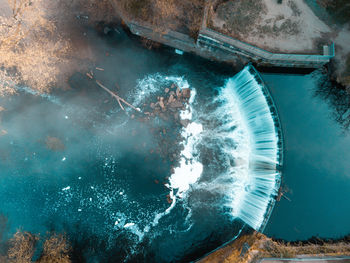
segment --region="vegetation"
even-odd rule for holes
[[[31,1],[27,0],[9,2],[13,15],[8,17],[0,16],[0,66],[2,67],[0,71],[0,94],[6,92],[14,92],[10,89],[15,83],[24,82],[39,90],[46,90],[49,85],[57,81],[58,71],[59,69],[58,64],[67,62],[64,56],[67,52],[69,48],[69,43],[61,38],[56,32],[54,23],[46,19],[42,0]]]
[[[144,22],[145,21],[155,26],[158,31],[165,31],[169,29],[176,30],[188,34],[194,38],[197,36],[202,20],[205,4],[205,0],[116,0],[125,12],[123,13],[131,19]]]
[[[216,251],[200,261],[202,263],[209,263],[222,262],[229,263],[233,262],[237,263],[258,262],[259,259],[272,257],[277,258],[291,258],[300,255],[316,256],[317,255],[337,256],[342,255],[350,255],[350,235],[338,241],[332,240],[323,240],[318,238],[314,238],[303,242],[294,242],[290,243],[282,241],[273,240],[260,233],[254,232],[253,233],[249,233],[240,237],[227,246]]]
[[[350,127],[350,87],[347,88],[334,81],[329,80],[327,75],[319,80],[319,84],[317,90],[315,91],[316,95],[324,99],[332,106],[334,119],[347,131]],[[350,60],[348,57],[348,63]]]
[[[57,234],[50,235],[47,239],[43,239],[38,236],[32,234],[28,232],[24,232],[18,231],[7,243],[6,245],[2,245],[2,247],[8,247],[7,251],[5,251],[5,254],[0,255],[1,262],[16,263],[29,263],[33,262],[40,263],[69,263],[71,262],[69,254],[70,252],[70,247],[67,242],[65,236]],[[37,260],[33,259],[34,255],[40,248],[39,243],[43,243],[42,250]]]
[[[39,263],[71,263],[70,259],[71,247],[65,236],[61,234],[51,233],[44,237],[27,232],[24,232],[19,230],[8,240],[6,240],[5,235],[8,229],[8,222],[7,217],[0,213],[0,263],[30,263],[34,262]]]
[[[0,5],[0,10],[7,10],[6,14],[0,11],[0,95],[16,92],[15,85],[27,85],[39,92],[47,92],[54,86],[65,87],[68,76],[74,71],[83,69],[93,57],[88,57],[84,50],[84,40],[81,36],[80,24],[87,23],[93,24],[101,20],[108,21],[114,17],[113,10],[109,0],[74,0],[70,1],[62,0],[55,1],[51,0],[1,0]],[[76,14],[84,14],[83,20]]]
[[[340,24],[344,24],[350,22],[350,2],[347,0],[336,0],[338,1],[330,0],[318,0],[318,3],[327,10],[329,14],[333,17],[334,20]]]

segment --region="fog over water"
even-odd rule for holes
[[[74,257],[79,258],[82,254],[89,262],[124,261],[145,260],[163,262],[195,259],[234,237],[244,226],[243,222],[232,214],[232,210],[224,205],[226,188],[212,192],[202,188],[192,189],[192,185],[200,178],[189,179],[187,186],[178,187],[171,179],[173,166],[178,164],[159,153],[166,147],[182,147],[181,133],[185,137],[186,163],[199,157],[194,147],[200,147],[198,139],[191,140],[194,129],[188,129],[188,134],[175,131],[159,118],[147,122],[139,121],[140,114],[130,109],[123,113],[114,99],[83,73],[76,73],[69,79],[70,91],[55,90],[51,95],[40,96],[27,87],[17,87],[18,95],[0,98],[0,105],[6,109],[2,113],[1,128],[7,131],[6,135],[0,137],[0,167],[1,171],[0,186],[0,211],[8,217],[9,225],[8,238],[19,228],[36,233],[44,233],[48,231],[66,232],[74,250]],[[148,51],[121,31],[100,39],[92,29],[86,34],[101,59],[95,64],[104,71],[92,68],[95,78],[137,107],[144,108],[144,103],[148,104],[157,100],[157,96],[164,94],[164,89],[174,83],[181,88],[191,87],[193,99],[189,99],[193,109],[187,113],[183,112],[185,118],[190,112],[194,123],[200,116],[196,115],[198,100],[206,107],[215,107],[211,102],[227,79],[235,73],[232,69],[212,71],[214,65],[204,63],[202,59],[177,56],[173,50]],[[202,177],[202,183],[210,186],[219,173],[208,173]],[[206,152],[207,158],[212,154],[220,156],[216,148]],[[167,134],[179,134],[176,138],[161,133],[164,127],[168,129]],[[209,165],[199,158],[205,168]],[[208,124],[203,123],[203,129],[208,128]]]
[[[192,121],[187,129],[174,126],[159,118],[146,122],[139,120],[140,114],[130,109],[123,112],[114,100],[83,73],[76,73],[69,79],[70,91],[55,90],[50,96],[37,96],[30,88],[18,87],[18,95],[0,98],[0,105],[6,109],[1,113],[1,128],[8,132],[0,138],[0,212],[9,218],[9,230],[4,237],[9,238],[18,228],[35,233],[44,233],[48,231],[66,232],[74,250],[74,260],[84,257],[90,262],[130,262],[141,261],[156,262],[189,261],[204,255],[249,228],[247,224],[259,228],[262,210],[258,211],[259,216],[243,222],[235,206],[238,196],[253,192],[255,184],[243,180],[248,168],[249,136],[238,104],[221,96],[231,89],[232,77],[239,71],[226,65],[212,63],[189,54],[177,55],[173,49],[148,50],[120,29],[102,37],[87,29],[85,33],[90,44],[100,59],[91,68],[96,79],[125,99],[141,109],[164,94],[164,89],[174,83],[181,88],[190,87],[192,98],[181,116]],[[325,102],[312,96],[315,83],[308,77],[281,75],[264,75],[264,79],[270,87],[279,111],[285,134],[286,152],[285,182],[293,191],[290,202],[283,199],[277,206],[266,229],[267,234],[288,239],[306,238],[312,235],[333,236],[349,231],[349,181],[347,176],[350,142],[328,115],[329,111]],[[176,148],[180,154],[172,161],[163,154]],[[273,188],[261,201],[263,209],[268,199],[275,193]],[[198,172],[192,177],[183,177],[182,171]],[[237,167],[244,172],[239,175]],[[274,186],[273,179],[268,184]],[[319,220],[314,222],[314,214]],[[240,212],[247,207],[242,205]],[[96,70],[96,66],[105,70]]]

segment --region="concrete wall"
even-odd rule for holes
[[[165,32],[161,32],[153,30],[152,26],[145,23],[140,24],[140,23],[132,21],[131,23],[126,21],[126,23],[132,33],[134,34],[163,44],[186,52],[194,53],[200,56],[208,59],[236,64],[239,62],[245,64],[249,62],[249,59],[246,57],[240,57],[237,52],[236,54],[230,50],[219,48],[212,48],[208,45],[204,44],[204,46],[198,44],[198,42],[191,38],[187,35],[176,31],[168,30]]]
[[[207,28],[202,28],[199,32],[197,42],[185,34],[170,30],[164,32],[160,32],[154,29],[152,26],[145,23],[139,23],[132,21],[125,21],[133,34],[155,41],[186,52],[191,52],[203,57],[214,60],[233,63],[241,62],[242,63],[246,63],[250,61],[262,66],[293,67],[316,68],[320,67],[329,62],[334,55],[334,45],[330,46],[328,52],[329,55],[313,55],[272,53],[230,37]]]

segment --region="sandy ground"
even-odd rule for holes
[[[12,10],[9,5],[7,1],[8,0],[0,0],[0,16],[8,17],[12,14]]]
[[[268,50],[277,52],[298,53],[322,53],[322,44],[326,44],[330,42],[327,35],[332,30],[323,22],[322,22],[302,0],[285,0],[279,5],[276,0],[256,0],[254,4],[255,8],[260,8],[260,12],[253,14],[251,5],[243,4],[244,0],[234,0],[220,5],[217,9],[217,11],[213,16],[212,22],[213,26],[221,30],[228,31],[235,37]],[[249,27],[245,26],[240,31],[239,26],[234,24],[238,20],[249,20]]]
[[[209,27],[243,41],[272,52],[278,53],[323,54],[323,46],[335,42],[335,56],[331,74],[334,79],[350,89],[350,24],[340,26],[328,21],[321,20],[303,0],[283,0],[282,4],[278,4],[276,0],[235,0],[223,1],[218,0],[213,6],[209,22]]]

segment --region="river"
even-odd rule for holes
[[[51,95],[40,96],[28,87],[18,87],[18,96],[0,98],[0,105],[6,109],[1,114],[1,128],[8,132],[0,138],[0,200],[0,212],[6,215],[9,221],[7,239],[18,229],[44,234],[48,231],[66,232],[73,246],[75,259],[86,257],[89,262],[132,261],[167,262],[193,260],[209,252],[247,229],[249,225],[259,229],[268,202],[273,196],[276,184],[273,176],[265,187],[267,194],[259,194],[258,205],[254,204],[256,182],[247,175],[250,140],[236,98],[225,97],[239,79],[231,79],[239,70],[223,64],[213,63],[189,54],[179,55],[172,49],[146,50],[140,43],[120,29],[107,36],[97,35],[95,31],[86,29],[85,35],[99,58],[91,69],[95,78],[137,107],[144,108],[160,96],[164,96],[164,89],[175,84],[181,89],[191,88],[190,103],[182,114],[190,118],[190,125],[183,129],[169,125],[162,117],[146,122],[140,121],[139,114],[130,109],[125,113],[111,97],[84,73],[76,73],[69,79],[70,91],[55,90]],[[350,139],[330,117],[331,110],[323,100],[313,96],[316,84],[310,76],[276,75],[263,74],[275,100],[283,127],[285,142],[285,165],[283,169],[283,180],[292,192],[287,194],[291,202],[284,199],[276,205],[266,229],[267,235],[290,240],[307,238],[313,235],[336,237],[349,233],[349,165]],[[177,154],[179,158],[169,158],[168,153]],[[275,154],[275,149],[268,153]],[[104,70],[96,70],[96,66]]]
[[[290,201],[284,198],[276,205],[265,231],[266,235],[289,240],[302,240],[315,236],[329,238],[338,238],[350,233],[350,132],[344,130],[342,126],[336,122],[333,113],[333,109],[328,102],[316,95],[317,87],[317,78],[310,75],[263,74],[264,79],[269,87],[278,109],[284,133],[284,140],[285,144],[283,177],[285,185],[291,190],[286,194]]]

